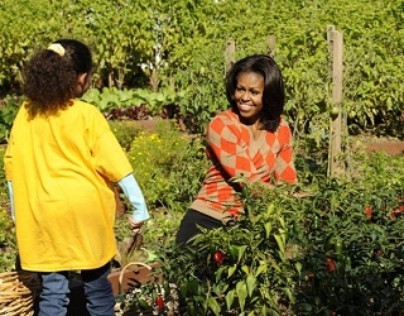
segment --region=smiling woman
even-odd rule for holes
[[[255,55],[246,57],[234,64],[226,79],[226,93],[231,109],[220,113],[210,121],[207,132],[207,152],[210,165],[200,190],[190,208],[181,222],[176,241],[181,245],[200,232],[198,225],[210,229],[221,227],[227,223],[238,219],[244,212],[244,205],[238,197],[242,187],[240,177],[247,183],[260,182],[269,187],[279,182],[296,183],[297,177],[292,154],[292,139],[291,132],[287,123],[281,116],[284,105],[284,89],[282,75],[274,60],[270,57],[265,55]]]

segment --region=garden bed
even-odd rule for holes
[[[398,140],[400,139],[382,138],[369,137],[361,136],[356,137],[352,137],[351,140],[352,147],[354,151],[360,150],[364,150],[367,152],[384,152],[390,155],[399,155],[404,154],[404,141]]]

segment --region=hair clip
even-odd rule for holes
[[[52,43],[52,44],[48,46],[47,50],[50,50],[54,52],[60,56],[63,57],[65,54],[65,50],[63,46],[59,43]]]

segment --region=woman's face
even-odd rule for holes
[[[234,93],[234,98],[240,115],[242,119],[251,124],[258,122],[263,105],[264,81],[264,77],[262,74],[254,72],[240,72],[237,77],[237,82],[236,89]]]

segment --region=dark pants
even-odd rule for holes
[[[182,220],[179,227],[176,237],[176,244],[183,244],[189,241],[193,237],[201,232],[197,225],[208,229],[213,229],[218,228],[223,226],[223,223],[219,220],[213,218],[195,210],[189,209]]]
[[[112,291],[112,287],[107,278],[110,271],[110,263],[108,263],[101,268],[81,271],[81,277],[83,282],[85,295],[87,300],[87,310],[91,316],[114,316],[115,299]],[[42,281],[42,291],[39,300],[39,316],[63,316],[67,314],[67,307],[69,303],[69,285],[68,272],[63,272],[41,273]]]

